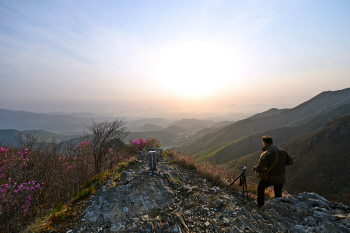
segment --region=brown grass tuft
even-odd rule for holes
[[[172,152],[168,152],[168,156],[172,157],[175,161],[176,162],[180,165],[184,167],[186,167],[190,169],[196,169],[197,167],[196,163],[195,162],[195,157],[193,156],[186,156],[175,151],[170,151]]]
[[[232,182],[235,177],[236,179],[236,175],[232,173],[234,172],[228,171],[219,166],[213,164],[209,162],[204,162],[196,163],[195,158],[194,156],[187,156],[178,152],[174,151],[170,151],[172,152],[168,152],[168,155],[177,163],[181,166],[183,166],[192,169],[196,169],[202,177],[207,179],[211,181],[216,185],[223,187],[227,186],[230,182]]]

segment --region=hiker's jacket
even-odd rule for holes
[[[253,169],[255,171],[261,172],[265,171],[270,167],[272,166],[276,159],[277,153],[278,151],[278,160],[269,173],[269,176],[268,181],[272,183],[278,184],[282,184],[286,182],[285,167],[285,166],[293,164],[293,160],[292,159],[287,153],[287,152],[282,149],[279,148],[273,144],[268,144],[261,150],[264,151],[261,155],[259,160],[258,165],[254,166]]]

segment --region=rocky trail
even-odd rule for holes
[[[281,232],[350,232],[350,207],[337,203],[333,203],[314,193],[303,193],[293,197],[285,197],[269,200],[260,210],[256,206],[254,200],[249,200],[243,203],[241,194],[223,190],[200,177],[196,170],[186,169],[168,161],[157,161],[157,171],[152,173],[149,169],[149,164],[146,158],[140,156],[132,167],[123,172],[119,180],[115,182],[109,180],[85,203],[83,208],[74,221],[70,222],[63,227],[59,226],[50,230],[50,232],[82,233],[89,232],[162,232],[166,233],[177,232]]]

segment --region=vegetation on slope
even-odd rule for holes
[[[152,138],[150,137],[156,138],[160,140],[163,146],[171,145],[172,141],[177,138],[177,135],[166,131],[149,131],[147,132],[133,132],[128,135],[126,139],[129,141],[130,140],[132,140],[136,138]]]
[[[294,164],[287,168],[287,183],[285,187],[289,192],[294,193],[306,191],[315,192],[333,201],[337,201],[349,205],[350,203],[350,178],[348,170],[350,166],[350,143],[350,114],[338,118],[331,121],[324,127],[315,131],[293,138],[277,146],[285,149],[294,159]],[[250,169],[259,159],[261,151],[256,152],[229,162],[223,166],[227,169],[232,169],[238,172],[244,165]],[[247,174],[252,183],[255,178],[253,172]]]
[[[239,121],[228,126],[211,134],[209,134],[190,144],[179,149],[181,151],[187,154],[196,154],[200,152],[224,143],[230,142],[246,136],[282,127],[287,127],[290,123],[296,126],[295,122],[298,121],[298,125],[306,123],[316,116],[336,108],[342,105],[350,105],[350,88],[333,92],[324,92],[304,103],[292,109],[287,109],[279,113],[270,116],[266,116],[258,118],[250,118]]]
[[[302,125],[293,127],[283,127],[266,131],[259,133],[243,137],[239,139],[218,145],[207,150],[194,154],[198,160],[203,161],[210,161],[216,164],[222,164],[241,157],[252,153],[260,149],[261,145],[261,137],[265,135],[269,135],[274,138],[276,143],[282,143],[295,137],[303,134],[311,132],[319,128],[324,126],[326,123],[334,118],[341,116],[345,114],[350,114],[350,105],[343,105],[334,109],[320,114],[315,117],[306,123]]]
[[[111,122],[94,123],[88,128],[90,133],[87,137],[89,141],[83,141],[76,147],[67,143],[60,143],[43,141],[39,141],[35,135],[27,138],[31,140],[20,140],[18,148],[11,147],[7,148],[1,147],[0,152],[0,232],[19,232],[27,221],[60,204],[78,200],[91,194],[94,190],[96,185],[103,183],[106,178],[113,179],[120,174],[122,168],[125,167],[125,163],[140,148],[131,143],[127,145],[122,143],[122,139],[126,136],[127,132],[123,121],[119,120],[115,120]],[[154,139],[146,141],[159,143]],[[158,143],[147,146],[160,146]]]

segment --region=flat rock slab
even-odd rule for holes
[[[139,217],[148,213],[151,211],[165,208],[175,202],[175,194],[168,186],[166,180],[159,175],[155,175],[147,172],[144,172],[139,175],[135,175],[129,183],[118,187],[113,187],[106,189],[101,189],[95,196],[92,201],[92,204],[85,210],[85,218],[92,222],[97,222],[101,224],[110,223],[119,223],[128,219]]]

